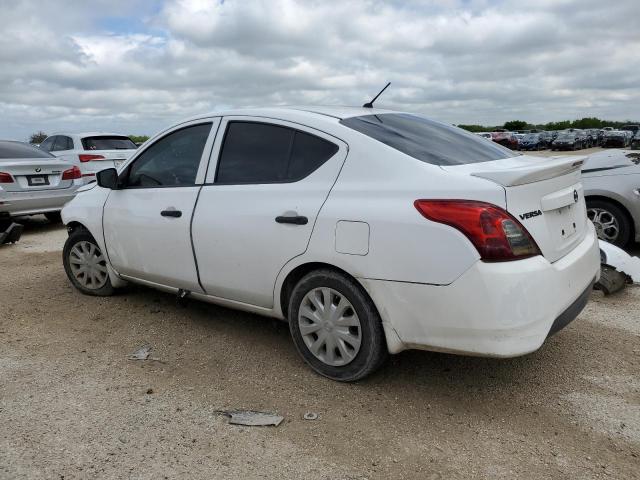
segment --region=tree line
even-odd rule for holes
[[[550,122],[543,124],[533,124],[520,120],[513,120],[505,122],[503,125],[495,126],[491,126],[468,124],[461,124],[456,126],[472,132],[489,132],[494,131],[499,128],[511,131],[536,129],[543,130],[561,130],[573,128],[582,129],[600,128],[607,127],[619,128],[628,124],[640,124],[640,122],[634,121],[616,121],[604,120],[594,117],[585,117],[585,118],[573,120],[566,120],[555,122]]]

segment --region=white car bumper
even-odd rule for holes
[[[440,286],[378,280],[360,279],[380,311],[387,336],[390,353],[412,348],[480,356],[511,357],[527,354],[538,349],[549,335],[554,333],[574,319],[586,305],[593,283],[599,278],[600,258],[597,238],[593,226],[589,223],[589,230],[584,240],[571,252],[553,264],[540,256],[519,261],[496,263],[478,262],[450,285]]]

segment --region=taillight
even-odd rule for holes
[[[9,173],[1,172],[0,173],[0,183],[12,183],[14,182],[13,178]]]
[[[478,251],[482,259],[486,261],[501,261],[521,259],[541,254],[539,248],[527,230],[513,217],[507,212],[498,206],[483,202],[466,200],[416,200],[414,204],[417,210],[426,218],[432,221],[448,225],[462,232],[472,243]]]
[[[76,166],[73,166],[72,168],[64,171],[62,175],[62,180],[69,180],[80,179],[82,176],[81,170]]]
[[[94,160],[103,160],[106,158],[102,155],[90,154],[79,154],[79,158],[80,162],[88,162]]]

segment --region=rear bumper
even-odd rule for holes
[[[74,198],[77,188],[76,186],[62,190],[47,190],[36,192],[0,192],[0,212],[8,213],[11,216],[30,215],[55,211],[60,211],[67,202]]]
[[[547,337],[573,320],[587,303],[592,284],[599,277],[600,261],[598,242],[594,229],[591,225],[585,239],[572,251],[553,264],[540,256],[515,262],[491,263],[478,262],[450,285],[442,286],[376,280],[360,279],[380,311],[387,336],[398,341],[388,343],[391,353],[412,348],[480,356],[511,357],[527,354],[538,349]]]

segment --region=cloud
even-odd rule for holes
[[[378,102],[387,107],[422,112],[446,122],[498,124],[515,117],[535,122],[589,116],[623,119],[640,117],[640,41],[636,0],[611,2],[589,1],[513,0],[395,1],[205,0],[54,2],[0,0],[5,25],[0,41],[0,137],[24,139],[33,131],[101,129],[150,134],[184,117],[225,107],[282,104],[362,104],[389,80],[394,84]]]

